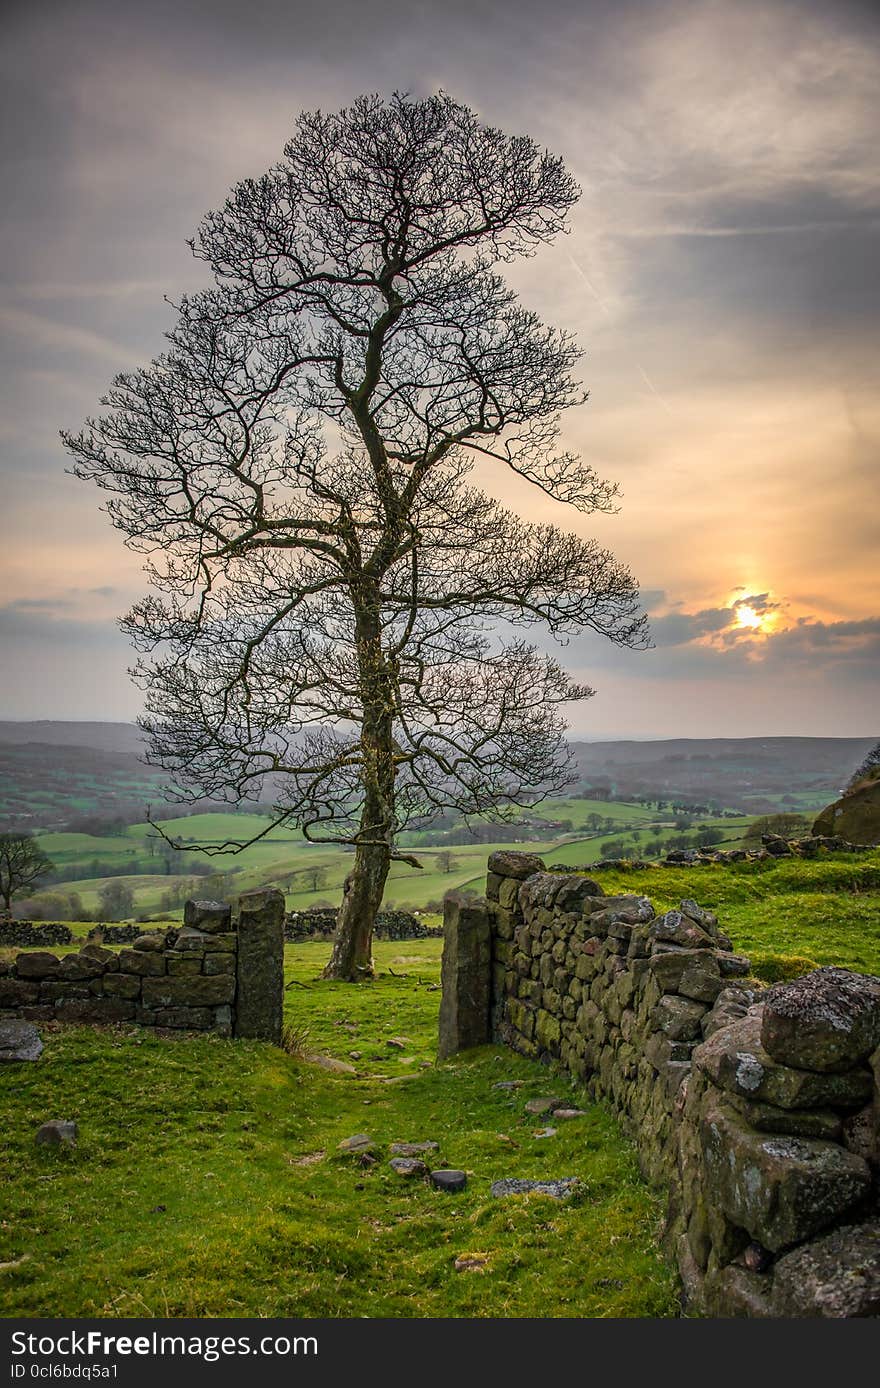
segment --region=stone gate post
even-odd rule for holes
[[[438,1055],[443,1059],[461,1050],[488,1043],[490,1037],[489,1019],[491,992],[491,945],[489,923],[484,902],[467,899],[456,893],[449,893],[444,900],[444,940],[441,977],[442,985]]]
[[[285,901],[282,892],[276,888],[247,893],[241,896],[238,929],[237,976],[235,1035],[240,1038],[263,1039],[280,1045],[282,1031],[284,924]]]

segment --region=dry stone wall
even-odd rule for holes
[[[609,894],[592,878],[549,871],[532,855],[501,851],[490,858],[482,929],[479,904],[449,903],[443,981],[456,1001],[441,1013],[441,1055],[490,1037],[538,1060],[555,1061],[615,1108],[636,1143],[644,1176],[670,1193],[664,1241],[681,1274],[685,1301],[698,1312],[728,1316],[880,1316],[880,1207],[878,1201],[880,1086],[880,979],[828,968],[766,990],[749,977],[749,960],[736,952],[713,914],[691,900],[659,917],[647,897]]]
[[[12,959],[0,962],[0,1015],[36,1022],[128,1023],[147,1027],[211,1031],[223,1036],[245,1036],[280,1041],[283,980],[283,898],[280,892],[260,892],[243,895],[235,921],[230,906],[218,903],[193,901],[186,903],[183,928],[166,933],[143,933],[129,947],[116,950],[91,940],[77,952],[60,956],[48,950],[20,950]]]

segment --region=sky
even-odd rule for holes
[[[596,536],[636,573],[652,623],[653,650],[622,652],[595,638],[574,638],[561,659],[597,696],[571,709],[572,732],[582,738],[777,735],[880,736],[880,521],[880,275],[880,20],[870,4],[766,0],[470,0],[341,0],[322,6],[295,0],[150,0],[43,0],[37,5],[6,0],[0,19],[0,118],[4,197],[0,270],[0,423],[2,487],[0,718],[133,719],[141,698],[126,674],[132,657],[115,621],[146,588],[138,563],[101,511],[98,492],[67,475],[58,430],[78,427],[116,374],[160,353],[174,314],[165,301],[204,283],[185,241],[233,183],[273,165],[300,109],[337,109],[362,92],[449,93],[510,133],[525,133],[563,157],[583,189],[569,234],[509,272],[524,303],[579,337],[589,403],[565,417],[565,441],[623,489],[618,515],[580,517],[500,472],[491,479],[494,493],[524,514]]]

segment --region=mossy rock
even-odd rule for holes
[[[880,775],[874,775],[858,783],[838,800],[824,809],[814,823],[812,832],[816,835],[838,835],[852,843],[862,845],[880,845]]]

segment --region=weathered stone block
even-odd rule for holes
[[[191,900],[186,902],[184,909],[184,926],[210,934],[221,933],[228,933],[232,930],[231,915],[231,906],[220,902]]]
[[[501,883],[504,879],[499,874],[489,871],[487,875],[485,894],[487,901],[497,901]]]
[[[516,951],[512,941],[498,939],[493,940],[493,947],[494,957],[504,965],[512,965]]]
[[[743,955],[736,954],[726,951],[719,950],[714,953],[722,975],[726,978],[736,976],[744,976],[749,974],[751,968],[750,959]]]
[[[3,977],[0,981],[0,1008],[16,1008],[25,1004],[37,1002],[40,992],[40,984],[34,980]]]
[[[496,938],[496,943],[501,941],[506,942],[513,941],[518,922],[522,919],[518,913],[513,910],[504,909],[498,905],[486,903],[492,925],[493,934]]]
[[[694,1051],[694,1064],[719,1086],[750,1100],[764,1102],[788,1109],[824,1107],[841,1108],[859,1108],[871,1095],[873,1086],[870,1072],[866,1069],[824,1074],[782,1065],[769,1056],[761,1044],[762,1007],[753,1007],[745,1017],[714,1033]]]
[[[771,1278],[735,1265],[729,1265],[722,1268],[714,1269],[706,1276],[701,1299],[705,1313],[712,1318],[767,1318],[773,1314],[770,1308]]]
[[[173,977],[192,976],[199,975],[202,971],[203,964],[209,956],[185,953],[181,955],[169,951],[166,955],[167,974]],[[231,955],[220,954],[215,957],[225,960],[233,960]]]
[[[43,1050],[43,1043],[32,1021],[12,1018],[0,1020],[0,1063],[32,1062],[38,1060]]]
[[[843,1123],[841,1115],[833,1110],[816,1108],[808,1109],[785,1109],[771,1104],[749,1101],[731,1092],[726,1099],[745,1119],[748,1124],[759,1132],[773,1132],[793,1136],[813,1137],[831,1141],[840,1140]]]
[[[656,1033],[649,1037],[645,1046],[644,1054],[657,1071],[661,1071],[670,1061],[681,1062],[690,1061],[693,1048],[693,1043],[676,1040],[669,1036],[661,1033]]]
[[[141,980],[137,975],[118,973],[105,975],[103,982],[104,995],[108,997],[114,997],[131,1000],[139,998],[141,990]]]
[[[714,954],[707,951],[694,951],[698,957],[688,961],[681,975],[678,990],[682,996],[710,1004],[714,1003],[724,986],[719,965]]]
[[[822,1072],[844,1071],[865,1060],[880,1043],[880,979],[837,968],[821,968],[787,984],[769,989],[764,1000],[761,1042],[768,1054],[781,1063]]]
[[[654,941],[676,944],[693,949],[712,949],[716,943],[710,934],[681,912],[672,910],[655,920],[649,930],[649,937]]]
[[[71,954],[64,957],[61,962],[59,976],[63,979],[78,981],[96,978],[104,973],[105,965],[101,960],[90,954]]]
[[[863,1318],[880,1316],[880,1223],[872,1223],[843,1227],[781,1257],[775,1264],[771,1308],[773,1316],[783,1318]]]
[[[56,1014],[59,1020],[110,1023],[133,1020],[135,1015],[135,1007],[133,1002],[117,998],[108,997],[83,999],[66,997],[59,999],[56,1005]]]
[[[709,1099],[700,1127],[708,1203],[716,1202],[729,1220],[774,1253],[814,1235],[858,1203],[869,1191],[872,1179],[864,1161],[833,1143],[812,1139],[755,1133],[728,1105]]]
[[[54,1002],[61,998],[88,998],[91,994],[89,985],[85,982],[77,983],[55,979],[46,979],[39,984],[39,996],[41,1001],[50,1001]]]
[[[214,1006],[232,1002],[235,994],[234,978],[230,975],[207,976],[203,975],[176,977],[167,975],[161,978],[143,978],[141,994],[143,1005],[156,1008],[182,1006],[193,1007]]]
[[[558,910],[564,912],[581,914],[585,911],[589,913],[594,910],[599,899],[604,897],[603,888],[594,879],[571,875],[563,878],[555,894],[554,902]]]
[[[131,950],[126,949],[119,952],[119,970],[124,973],[136,974],[142,977],[163,975],[165,971],[165,958],[164,954]]]
[[[82,947],[79,953],[79,958],[91,958],[101,963],[105,969],[116,966],[118,962],[117,957],[114,951],[95,942],[89,942]]]
[[[171,1029],[185,1029],[204,1030],[211,1029],[214,1024],[214,1011],[211,1007],[189,1006],[182,1005],[173,1007],[162,1008],[155,1010],[155,1025]]]
[[[441,1059],[474,1046],[485,1044],[489,1038],[490,976],[487,960],[490,943],[490,926],[484,903],[477,903],[451,892],[444,900],[444,942],[441,971],[442,994],[440,1012],[438,1053]]]
[[[551,1051],[559,1045],[561,1033],[559,1019],[544,1009],[538,1009],[535,1027],[535,1038],[539,1046],[546,1051]]]
[[[202,967],[205,975],[234,974],[235,970],[235,955],[227,953],[212,953],[205,955]]]
[[[687,1041],[694,1041],[701,1036],[700,1024],[706,1009],[703,1004],[671,994],[665,994],[654,1009],[653,1018],[654,1026],[660,1031],[674,1040]]]
[[[233,1015],[232,1008],[227,1005],[214,1008],[214,1021],[213,1026],[218,1035],[225,1037],[231,1037],[233,1026]]]
[[[489,872],[505,878],[516,878],[522,880],[534,874],[546,870],[543,860],[536,855],[508,850],[500,850],[491,854],[488,860],[488,868]]]
[[[60,976],[61,961],[58,957],[48,951],[23,951],[15,956],[15,970],[18,978],[24,980],[40,980]]]

